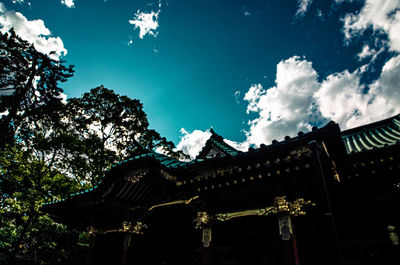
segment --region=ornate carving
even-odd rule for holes
[[[133,225],[131,222],[125,221],[122,224],[122,229],[120,229],[120,232],[122,232],[134,234],[143,234],[145,229],[147,228],[147,225],[142,223],[143,222],[135,222],[137,223]]]
[[[140,169],[142,170],[137,170],[130,173],[124,177],[124,179],[133,183],[136,183],[140,181],[143,177],[149,173],[149,170],[147,169]]]
[[[193,221],[195,221],[195,225],[196,229],[200,229],[211,225],[212,217],[211,215],[206,212],[198,212],[196,219]]]
[[[91,226],[87,228],[88,234],[90,236],[95,236],[96,232],[96,228],[95,230],[94,226]]]
[[[305,215],[306,213],[303,209],[304,206],[315,206],[315,204],[310,201],[306,201],[302,198],[297,199],[293,202],[289,202],[286,200],[286,196],[275,197],[274,204],[275,208],[273,211],[274,214],[288,214],[292,216],[294,216]]]

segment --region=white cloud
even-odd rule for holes
[[[24,0],[12,0],[12,3],[15,4],[20,4],[24,3]]]
[[[306,13],[308,9],[311,5],[313,0],[298,0],[298,8],[295,15],[297,17],[303,17]]]
[[[320,83],[317,79],[318,75],[310,62],[302,58],[294,56],[277,64],[276,85],[265,90],[260,84],[253,84],[243,98],[248,102],[247,113],[254,112],[259,116],[249,122],[250,127],[246,134],[247,139],[242,143],[225,140],[226,142],[239,150],[246,151],[250,145],[271,144],[273,139],[282,140],[287,135],[296,136],[298,131],[309,131],[313,122],[333,120],[338,123],[343,130],[369,123],[400,113],[400,90],[398,86],[400,82],[400,54],[387,62],[384,66],[381,75],[378,80],[366,85],[361,84],[360,79],[367,69],[364,65],[352,72],[347,70],[329,75]],[[188,153],[193,158],[198,154],[211,134],[207,131],[194,130],[191,134],[182,129],[181,141],[178,145],[178,149]]]
[[[301,57],[294,56],[277,64],[275,86],[265,89],[259,84],[253,84],[245,95],[244,100],[248,102],[247,113],[253,112],[259,115],[249,122],[250,129],[246,132],[247,139],[243,143],[238,143],[227,140],[226,142],[238,148],[251,145],[270,144],[273,139],[282,140],[286,135],[295,136],[299,130],[308,131],[315,121],[324,122],[331,120],[338,122],[342,130],[358,126],[386,118],[400,113],[400,55],[395,55],[386,62],[378,79],[368,84],[364,84],[360,81],[363,75],[368,73],[368,65],[375,60],[377,56],[388,48],[393,51],[400,52],[400,0],[390,1],[366,0],[360,12],[356,14],[347,14],[343,19],[344,23],[343,28],[347,41],[361,34],[368,28],[387,34],[389,42],[385,42],[377,37],[374,48],[365,44],[357,57],[361,60],[369,59],[369,62],[353,71],[346,70],[331,74],[319,82],[317,73],[310,62]],[[312,1],[300,1],[299,14],[304,15]],[[190,149],[190,138],[185,138],[185,148]],[[346,0],[337,0],[338,4]]]
[[[364,59],[368,58],[374,55],[375,53],[376,55],[376,51],[375,49],[371,49],[369,45],[365,44],[363,47],[361,52],[357,54],[357,56],[360,61]]]
[[[158,17],[161,10],[160,9],[156,12],[152,11],[150,13],[140,12],[140,10],[137,11],[135,15],[133,20],[129,20],[129,23],[134,25],[136,30],[138,27],[140,31],[138,36],[142,39],[146,34],[153,35],[155,38],[158,34],[157,29],[159,25],[158,22]]]
[[[251,144],[260,145],[261,143],[268,144],[276,137],[282,138],[287,135],[294,135],[300,130],[307,130],[311,127],[306,121],[310,120],[311,112],[312,94],[318,88],[317,73],[313,68],[311,62],[304,60],[297,56],[295,56],[280,62],[277,66],[276,85],[268,89],[264,90],[260,84],[252,85],[246,94],[244,100],[248,101],[247,113],[252,112],[256,112],[260,115],[256,119],[249,121],[250,129],[247,133],[247,141]]]
[[[346,70],[340,73],[336,73],[329,76],[323,81],[320,88],[314,95],[322,115],[326,118],[331,119],[339,123],[343,129],[351,128],[392,116],[400,112],[400,92],[399,88],[400,78],[400,55],[389,60],[384,66],[381,75],[379,79],[366,87],[360,84],[360,80],[363,68],[358,69],[351,73]],[[367,89],[367,93],[362,91]]]
[[[41,52],[50,55],[53,59],[57,59],[61,56],[67,54],[67,51],[64,47],[63,42],[60,37],[52,37],[49,29],[44,24],[43,20],[39,19],[29,21],[24,15],[18,12],[12,11],[6,9],[3,3],[0,3],[0,31],[4,33],[13,28],[17,35],[31,43],[33,43],[36,49]],[[50,54],[53,50],[56,54]]]
[[[224,142],[231,146],[237,150],[245,152],[248,151],[248,150],[250,146],[248,142],[247,141],[243,142],[239,142],[233,141],[226,139],[224,139]]]
[[[183,128],[180,130],[181,134],[181,139],[176,148],[178,150],[180,150],[189,155],[192,160],[198,155],[205,145],[206,141],[210,138],[212,134],[209,130],[203,131],[199,130],[195,130],[190,133]],[[237,142],[226,139],[223,140],[230,145],[236,149],[240,151],[247,151],[249,147],[248,142]]]
[[[180,131],[182,135],[180,141],[177,146],[177,150],[182,150],[184,153],[189,155],[191,159],[193,159],[197,156],[204,146],[207,140],[210,138],[211,134],[207,129],[207,131],[195,130],[191,133],[187,132],[183,127]]]
[[[61,3],[65,5],[69,8],[73,8],[75,7],[74,2],[74,0],[61,0]]]
[[[385,1],[379,0],[366,0],[360,12],[356,14],[347,14],[343,19],[344,25],[343,29],[346,39],[348,40],[362,33],[367,29],[371,27],[375,31],[384,31],[388,36],[390,50],[400,52],[400,0]]]

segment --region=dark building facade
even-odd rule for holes
[[[342,132],[334,121],[305,134],[301,132],[295,137],[286,136],[282,141],[241,152],[230,146],[214,130],[197,158],[190,162],[182,162],[163,155],[148,151],[113,166],[105,175],[100,185],[62,200],[46,204],[42,208],[56,220],[76,228],[89,231],[91,242],[84,259],[80,261],[84,264],[211,264],[215,265],[260,264],[400,264],[399,256],[400,250],[397,230],[400,226],[399,210],[400,176],[400,115],[391,118]]]

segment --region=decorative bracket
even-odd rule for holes
[[[222,221],[226,221],[234,218],[248,216],[260,216],[272,214],[286,215],[297,216],[306,214],[307,213],[303,210],[304,206],[315,206],[315,204],[310,201],[306,201],[302,198],[297,199],[293,202],[289,202],[286,200],[286,196],[279,196],[274,199],[274,204],[271,206],[259,209],[253,209],[241,211],[225,213],[216,214],[215,216],[217,220]]]

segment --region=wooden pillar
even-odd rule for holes
[[[120,265],[126,265],[127,263],[129,253],[129,249],[131,244],[132,238],[132,234],[130,233],[126,233],[124,237],[124,239],[122,253]]]

